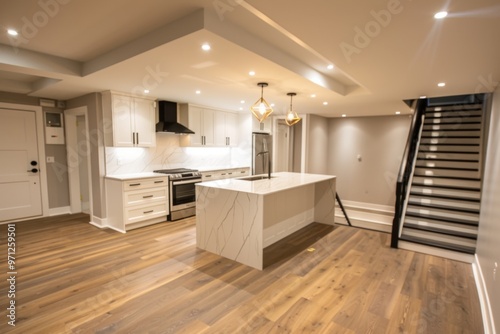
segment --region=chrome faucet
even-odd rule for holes
[[[262,151],[257,154],[257,156],[262,156],[266,155],[267,156],[268,166],[268,179],[271,179],[271,161],[269,153],[269,151],[265,150],[267,151]],[[263,170],[264,168],[264,156],[263,158]]]

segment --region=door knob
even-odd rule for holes
[[[31,170],[27,170],[27,172],[36,173],[38,172],[38,169],[36,168],[32,168]]]
[[[36,166],[38,164],[37,161],[32,161],[29,163],[33,166]]]

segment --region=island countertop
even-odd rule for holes
[[[273,173],[271,179],[266,179],[250,181],[243,178],[234,178],[198,183],[197,186],[201,186],[235,191],[260,195],[264,195],[282,191],[284,190],[328,180],[335,179],[337,176],[329,175],[309,174],[301,173],[279,172],[277,173]]]

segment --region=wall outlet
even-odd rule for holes
[[[53,163],[55,162],[55,158],[52,156],[47,156],[46,158],[46,162],[49,163]]]

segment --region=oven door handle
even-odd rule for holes
[[[197,183],[201,182],[201,178],[197,178],[188,180],[180,181],[171,181],[173,186],[185,184],[188,184]]]

